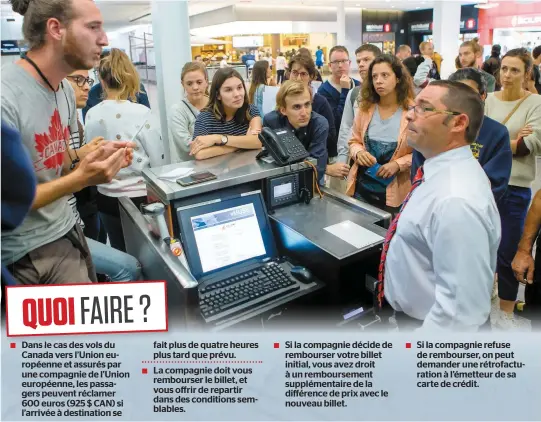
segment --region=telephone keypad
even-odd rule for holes
[[[282,139],[284,140],[284,144],[290,156],[295,157],[295,156],[303,154],[305,150],[304,145],[300,144],[297,138],[292,136],[286,136]]]

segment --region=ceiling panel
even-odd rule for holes
[[[151,23],[151,16],[145,16],[151,13],[151,0],[146,0],[95,0],[103,15],[106,30],[110,31],[119,29],[127,26]],[[189,14],[192,16],[236,4],[240,4],[253,7],[274,5],[276,7],[336,7],[341,0],[224,0],[218,1],[196,0],[189,0]],[[408,10],[433,8],[436,3],[442,0],[347,0],[343,2],[346,7],[373,9]],[[1,11],[2,17],[12,15],[11,6],[7,0],[1,0]],[[455,1],[462,4],[471,4],[477,2],[470,0],[444,0],[448,1]]]

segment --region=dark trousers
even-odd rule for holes
[[[119,204],[118,198],[106,196],[98,192],[97,201],[101,221],[102,221],[110,241],[111,247],[126,253],[126,249],[123,232],[120,215]],[[146,203],[146,197],[135,197],[129,199],[139,208],[141,204]]]
[[[277,83],[280,84],[284,81],[285,70],[277,70]]]
[[[498,204],[502,226],[502,231],[501,242],[498,251],[497,260],[498,292],[500,299],[514,302],[517,298],[519,284],[512,270],[511,265],[517,251],[519,242],[523,232],[526,216],[531,199],[531,189],[514,186],[510,185]]]
[[[85,225],[84,232],[85,236],[101,243],[106,244],[107,240],[107,233],[98,213],[97,212],[92,214],[84,216],[81,216],[83,221]]]
[[[532,324],[532,329],[536,331],[541,331],[541,231],[537,238],[537,248],[535,257],[534,284],[527,284],[525,290],[525,304],[526,302],[524,317],[530,319]]]
[[[366,190],[359,191],[355,190],[357,191],[353,194],[355,198],[368,203],[391,214],[393,219],[400,210],[401,207],[390,207],[386,205],[386,195],[387,194],[383,193],[379,195],[374,193],[367,192]]]

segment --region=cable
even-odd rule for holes
[[[313,180],[313,188],[314,192],[317,190],[321,200],[323,197],[323,195],[319,187],[317,167],[316,169],[315,165],[310,162],[306,160],[305,159],[304,163],[307,164],[312,167],[313,170],[315,174],[315,178]]]
[[[27,61],[36,71],[42,79],[53,92],[55,100],[56,108],[60,117],[60,123],[62,126],[60,110],[58,103],[56,92],[57,92],[49,81],[35,62],[31,59],[30,59],[25,52],[21,57],[21,58]],[[72,158],[68,141],[64,137],[64,142],[69,158],[72,162],[69,170],[73,170],[80,161],[76,148],[73,148],[76,158],[74,159]],[[70,134],[70,139],[73,134],[71,131],[71,113],[69,101],[61,81],[59,89],[61,88],[65,98],[68,110],[68,130]],[[79,139],[79,146],[81,146],[83,140]]]

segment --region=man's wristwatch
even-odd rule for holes
[[[221,145],[224,146],[228,143],[228,136],[226,135],[222,135],[221,138]]]

